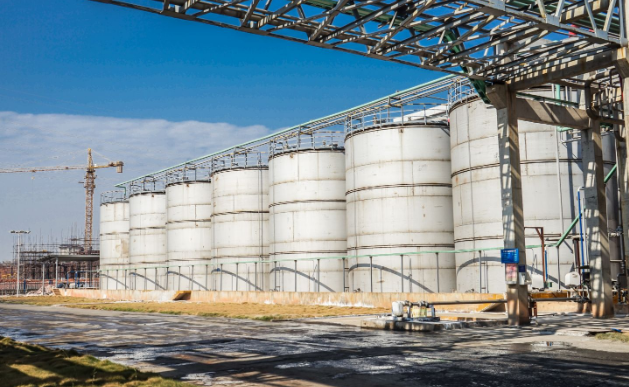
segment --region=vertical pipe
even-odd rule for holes
[[[556,169],[558,189],[558,196],[559,212],[560,226],[561,236],[564,232],[563,201],[562,190],[561,173],[559,152],[560,142],[560,135],[559,126],[555,126],[555,147]],[[561,90],[559,85],[552,85],[555,93],[555,99],[561,99]],[[569,100],[569,96],[566,90],[566,100]],[[545,278],[544,289],[546,286],[547,277]],[[557,282],[560,282],[559,278]]]
[[[343,256],[342,261],[342,274],[343,288],[342,292],[345,292],[346,286],[346,276],[345,259]]]
[[[440,271],[439,264],[439,253],[436,253],[436,260],[437,284],[437,292],[440,293],[440,276],[439,269]]]
[[[317,292],[320,292],[320,285],[321,281],[320,276],[320,259],[317,259]]]
[[[220,267],[220,272],[219,276],[220,288],[221,292],[223,289],[223,264],[221,264]]]
[[[402,255],[400,255],[400,264],[401,282],[401,293],[404,293],[404,259],[403,261],[404,256]]]
[[[127,288],[127,274],[128,276],[127,270],[124,270],[124,287],[126,291]]]
[[[155,287],[154,285],[155,290],[158,290],[158,282],[159,284],[158,277],[158,270],[159,269],[155,268]]]
[[[254,265],[254,290],[258,290],[258,277],[257,262],[255,262]]]
[[[238,291],[239,273],[239,263],[236,263],[236,267],[235,286],[235,290]]]
[[[578,207],[579,215],[579,230],[580,240],[581,262],[581,266],[584,266],[584,240],[583,236],[582,217],[581,197],[580,192],[582,187],[578,189],[577,194]],[[582,274],[583,276],[583,269],[581,268],[581,276]]]
[[[409,292],[411,293],[413,292],[412,281],[412,256],[409,256]]]
[[[208,285],[208,265],[205,265],[205,275],[204,279],[205,289],[207,291],[209,290]]]
[[[295,260],[294,263],[294,291],[297,292],[297,260]]]
[[[560,260],[560,252],[559,245],[556,246],[557,255],[557,259],[558,277],[558,290],[561,290],[561,279]]]
[[[370,292],[373,293],[373,261],[372,256],[369,256],[370,262]]]
[[[194,285],[194,280],[193,282],[194,274],[194,265],[191,266],[190,283],[190,289],[192,292]]]
[[[482,253],[483,252],[479,251],[479,293],[482,293]]]

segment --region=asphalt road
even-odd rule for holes
[[[585,326],[622,326],[629,329],[629,318],[616,319],[596,322],[589,317],[547,318],[541,325],[524,328],[484,328],[428,333],[411,333],[362,330],[357,327],[297,322],[262,322],[242,320],[84,310],[58,307],[42,307],[0,304],[0,335],[23,341],[49,346],[75,349],[102,358],[204,385],[337,386],[536,386],[629,386],[629,344],[609,343],[589,337],[577,337],[572,329]]]

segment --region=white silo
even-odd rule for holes
[[[225,291],[267,290],[269,286],[267,265],[269,241],[268,228],[268,194],[269,184],[267,166],[252,166],[248,167],[216,170],[212,173],[213,199],[212,232],[214,262],[212,266],[211,286],[214,290]]]
[[[143,192],[132,194],[129,199],[129,220],[130,229],[129,250],[130,270],[129,277],[132,290],[165,290],[167,286],[166,276],[167,254],[166,221],[166,195],[162,190],[155,192]]]
[[[210,181],[184,181],[169,183],[166,188],[167,212],[167,222],[166,226],[167,238],[168,262],[169,271],[168,276],[169,280],[168,289],[173,290],[210,290],[210,274],[211,270],[209,266],[212,254],[212,225],[211,221],[212,209],[212,185]]]
[[[483,250],[503,247],[502,215],[497,122],[497,111],[477,98],[473,97],[453,105],[450,115],[455,238],[456,249],[469,249],[473,252],[456,253],[458,292],[476,292],[499,293],[506,291],[504,265],[500,264],[500,250]],[[578,214],[577,192],[583,184],[580,139],[567,134],[564,141],[557,145],[555,126],[519,121],[519,135],[525,227],[543,227],[547,245],[553,244]],[[559,248],[552,247],[547,250],[547,265],[548,280],[553,283],[551,289],[558,289],[557,278],[563,280],[564,276],[573,269],[574,262],[572,236],[579,236],[578,225]],[[540,277],[543,271],[541,248],[527,249],[527,271]],[[613,165],[613,136],[604,136],[604,156],[607,172]],[[540,245],[541,241],[535,229],[526,228],[526,246]],[[536,94],[551,94],[548,90],[541,89]],[[557,153],[559,157],[560,180],[557,171]],[[560,195],[563,207],[560,211]],[[617,217],[611,212],[608,217]]]
[[[129,203],[125,200],[120,201],[104,202],[100,204],[100,288],[104,290],[122,290],[127,286],[127,282],[125,278],[126,270],[129,264]]]
[[[347,266],[350,291],[377,292],[450,292],[456,289],[455,265],[453,253],[434,253],[399,256],[400,253],[427,251],[447,251],[453,249],[452,194],[450,175],[450,140],[447,126],[401,122],[369,127],[348,133],[345,140],[346,156],[348,255],[357,257],[348,259]],[[393,254],[388,256],[373,256],[379,254]]]
[[[285,151],[278,150],[269,158],[269,172],[270,188],[269,192],[270,232],[270,257],[279,262],[271,264],[270,273],[271,289],[278,291],[320,292],[343,292],[343,261],[339,259],[298,260],[313,257],[340,257],[346,254],[347,239],[346,233],[345,170],[345,157],[343,149],[334,144],[321,146],[314,149],[301,149]]]

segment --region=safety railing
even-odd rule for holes
[[[361,131],[369,128],[380,127],[395,124],[412,124],[427,125],[431,124],[436,125],[448,125],[447,104],[429,103],[413,103],[398,105],[392,101],[391,105],[376,111],[363,112],[350,116],[346,122],[345,130],[346,134],[356,131]]]
[[[166,174],[166,185],[178,183],[190,182],[197,181],[206,181],[206,182],[211,180],[211,165],[190,165],[188,166],[184,166],[183,168],[170,171]]]
[[[100,203],[103,204],[120,202],[124,202],[128,200],[128,198],[125,191],[123,190],[116,190],[112,191],[108,191],[101,193],[100,198]]]
[[[285,137],[279,136],[270,143],[270,157],[287,152],[292,152],[300,150],[321,149],[343,149],[344,137],[344,133],[341,131],[316,131],[316,132],[300,134],[296,136]]]

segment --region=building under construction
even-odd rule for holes
[[[19,293],[40,292],[50,292],[52,288],[91,288],[99,286],[98,272],[99,264],[99,239],[92,240],[90,246],[86,251],[84,237],[69,237],[60,241],[44,241],[40,239],[27,237],[21,240],[17,238],[14,242],[11,260],[0,263],[0,295],[15,294],[19,287]],[[19,282],[17,276],[17,269],[18,261],[20,266]]]

